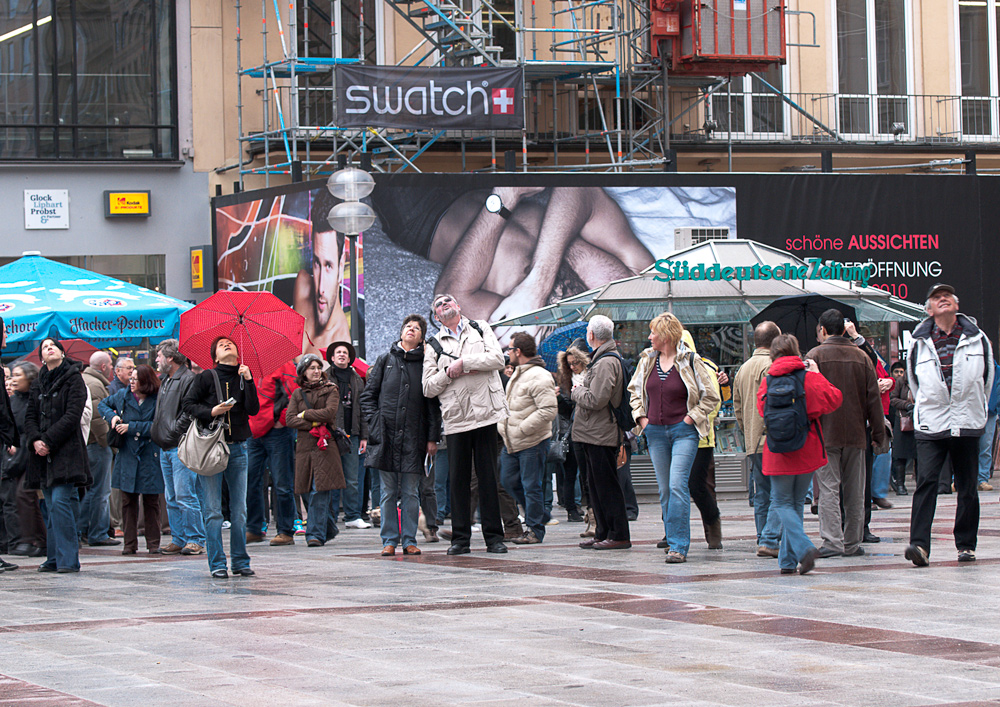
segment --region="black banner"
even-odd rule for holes
[[[369,126],[426,129],[461,129],[484,130],[519,129],[523,126],[523,72],[521,68],[447,68],[425,67],[338,66],[336,70],[337,124],[341,127],[364,127]]]

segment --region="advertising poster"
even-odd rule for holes
[[[305,317],[303,351],[319,353],[335,341],[350,341],[350,299],[349,242],[343,235],[331,230],[326,220],[328,212],[338,201],[329,194],[323,181],[218,198],[215,200],[214,219],[218,290],[270,291]],[[364,270],[360,235],[358,239],[359,307],[363,326]]]

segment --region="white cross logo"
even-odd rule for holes
[[[493,114],[514,114],[514,101],[512,93],[512,89],[505,88],[499,89],[492,89],[492,98],[494,106]]]

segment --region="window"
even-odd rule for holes
[[[911,102],[908,96],[909,81],[907,60],[909,0],[837,0],[836,11],[838,86],[837,106],[839,129],[842,134],[858,136],[882,136],[908,134],[911,126]]]
[[[718,125],[718,131],[724,133],[729,131],[731,126],[732,133],[744,136],[778,138],[784,135],[786,122],[785,117],[786,108],[782,99],[766,86],[765,82],[779,91],[784,91],[784,66],[775,63],[763,72],[758,72],[760,79],[751,75],[732,78],[732,96],[725,89],[721,89],[712,95],[712,118]]]
[[[993,120],[990,97],[996,93],[991,85],[995,72],[990,70],[990,32],[995,33],[995,25],[991,27],[989,8],[985,0],[975,2],[963,1],[958,3],[961,84],[962,130],[963,135],[990,135],[993,131]]]
[[[0,160],[77,160],[178,159],[173,0],[0,0]]]

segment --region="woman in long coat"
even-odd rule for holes
[[[129,387],[101,400],[98,405],[99,414],[118,432],[123,435],[124,441],[116,456],[111,485],[122,493],[123,556],[137,553],[137,525],[140,494],[144,512],[144,532],[147,551],[151,554],[159,553],[160,538],[159,495],[164,492],[164,481],[159,458],[160,450],[150,438],[160,381],[150,366],[143,364],[138,366],[131,374]]]
[[[361,398],[361,409],[368,422],[369,442],[365,465],[379,470],[381,485],[381,536],[384,556],[394,556],[396,547],[402,541],[404,555],[420,555],[415,539],[419,515],[419,484],[425,469],[425,457],[436,454],[440,437],[441,415],[438,401],[423,395],[421,380],[427,322],[421,315],[411,314],[404,320],[399,341],[369,369],[367,383]],[[395,522],[397,502],[401,498],[401,535],[399,523]]]
[[[308,495],[307,546],[320,547],[337,535],[335,514],[331,514],[332,491],[347,488],[336,440],[330,434],[330,426],[335,424],[340,397],[338,387],[327,379],[320,358],[314,354],[305,354],[297,364],[297,389],[293,391],[286,413],[287,426],[297,429],[294,493]]]
[[[44,365],[31,387],[25,417],[25,439],[31,451],[28,461],[25,484],[27,489],[41,489],[46,503],[47,560],[38,567],[40,572],[78,573],[80,567],[78,550],[77,515],[79,500],[79,488],[91,485],[92,481],[81,424],[88,393],[81,374],[82,365],[66,358],[62,343],[52,338],[45,338],[40,345],[40,354]]]

